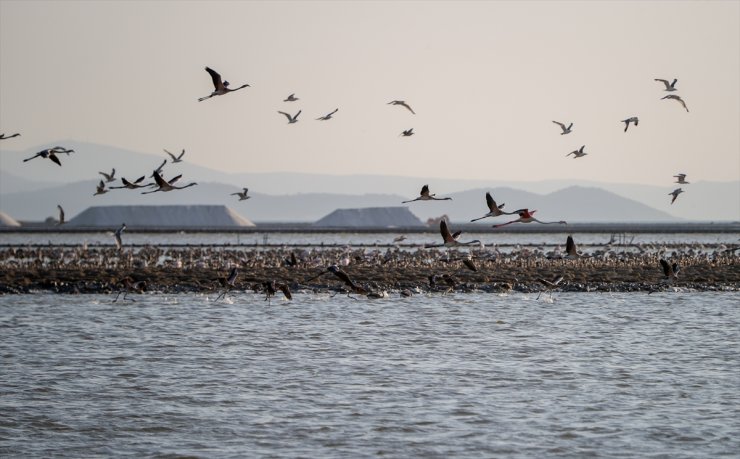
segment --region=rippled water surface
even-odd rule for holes
[[[270,306],[258,295],[242,294],[218,303],[203,295],[136,295],[136,302],[112,303],[110,296],[25,295],[0,297],[0,457],[178,456],[217,457],[666,457],[737,457],[740,450],[740,293],[570,294],[556,292],[552,298],[526,295],[455,294],[359,301],[340,296],[296,294],[294,301],[274,300]]]

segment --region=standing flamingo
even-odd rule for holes
[[[556,221],[544,222],[536,219],[533,215],[536,211],[536,210],[529,211],[528,209],[521,209],[517,211],[519,218],[515,220],[502,224],[494,225],[491,227],[497,228],[509,225],[517,222],[522,223],[529,223],[534,222],[542,224],[567,224],[567,221]]]
[[[302,110],[299,110],[296,114],[291,116],[290,114],[282,111],[278,111],[278,113],[283,115],[287,117],[289,125],[297,122],[298,121],[298,117],[301,113]]]
[[[226,81],[222,81],[220,74],[206,66],[205,69],[211,76],[214,87],[214,91],[208,96],[202,97],[198,99],[199,102],[208,99],[212,97],[226,94],[250,86],[249,84],[245,84],[237,88],[233,89],[228,88],[230,82]]]

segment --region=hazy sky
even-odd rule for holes
[[[65,139],[102,143],[148,153],[185,149],[190,162],[226,171],[261,172],[281,171],[347,174],[368,173],[492,180],[586,179],[671,185],[674,173],[687,172],[689,180],[740,180],[740,1],[500,2],[337,2],[216,2],[0,1],[0,133],[22,132],[21,138],[2,141],[2,148],[15,150],[55,144]],[[197,103],[213,89],[205,65],[218,70],[234,87],[246,82],[252,87]],[[653,78],[678,79],[677,92],[688,103],[689,114],[676,101],[659,99],[669,93]],[[624,134],[621,120],[638,115],[641,123]],[[293,112],[303,110],[298,123],[290,125],[278,110]],[[574,132],[564,136],[552,121],[574,122]],[[565,154],[585,144],[588,156],[574,161]],[[402,98],[414,108],[416,115],[386,102]],[[330,122],[314,120],[338,107],[339,111]],[[291,92],[301,99],[297,103],[282,102]],[[413,137],[398,137],[407,128],[415,128]]]

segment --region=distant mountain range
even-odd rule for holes
[[[292,173],[227,173],[191,164],[185,154],[183,163],[167,163],[164,169],[165,179],[182,174],[182,182],[198,181],[199,185],[186,190],[142,196],[139,192],[130,190],[113,190],[103,195],[93,197],[95,186],[102,177],[98,171],[108,172],[116,166],[116,176],[132,180],[142,175],[149,175],[167,156],[145,154],[102,145],[65,141],[57,144],[76,150],[71,156],[62,155],[62,168],[43,158],[24,163],[23,159],[50,145],[24,151],[0,151],[0,209],[19,220],[40,220],[56,215],[56,204],[62,204],[69,219],[91,205],[124,204],[225,204],[252,221],[315,221],[338,208],[397,206],[404,200],[416,197],[425,182],[440,196],[451,196],[453,201],[408,203],[410,210],[422,220],[446,214],[454,221],[463,222],[487,213],[484,192],[490,191],[499,203],[506,202],[505,211],[525,207],[540,210],[535,216],[544,220],[608,222],[692,220],[740,221],[740,182],[698,182],[683,186],[685,192],[672,207],[668,193],[677,185],[669,183],[664,186],[600,183],[583,181],[494,182],[416,177],[358,175],[344,176]],[[238,191],[247,186],[253,199],[239,202],[231,193]]]

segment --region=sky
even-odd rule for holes
[[[0,133],[21,132],[21,137],[2,141],[1,148],[17,150],[58,144],[66,139],[98,143],[148,153],[186,150],[185,160],[221,171],[373,174],[495,180],[578,179],[671,186],[675,173],[687,173],[687,180],[740,180],[740,1],[530,1],[510,2],[378,1],[222,2],[0,1]],[[214,68],[235,87],[247,82],[251,87],[198,103],[213,90],[205,65]],[[673,79],[690,112],[675,101],[660,99],[669,92],[654,78]],[[300,111],[299,122],[291,124],[277,111]],[[574,124],[572,134],[562,135],[553,120]],[[641,122],[624,133],[622,119],[637,116]],[[584,145],[587,156],[575,160],[565,155]],[[405,100],[417,114],[387,103],[393,100]],[[315,120],[336,108],[340,109],[329,122]],[[404,138],[398,134],[411,127],[416,135]],[[292,92],[300,101],[282,102]]]

